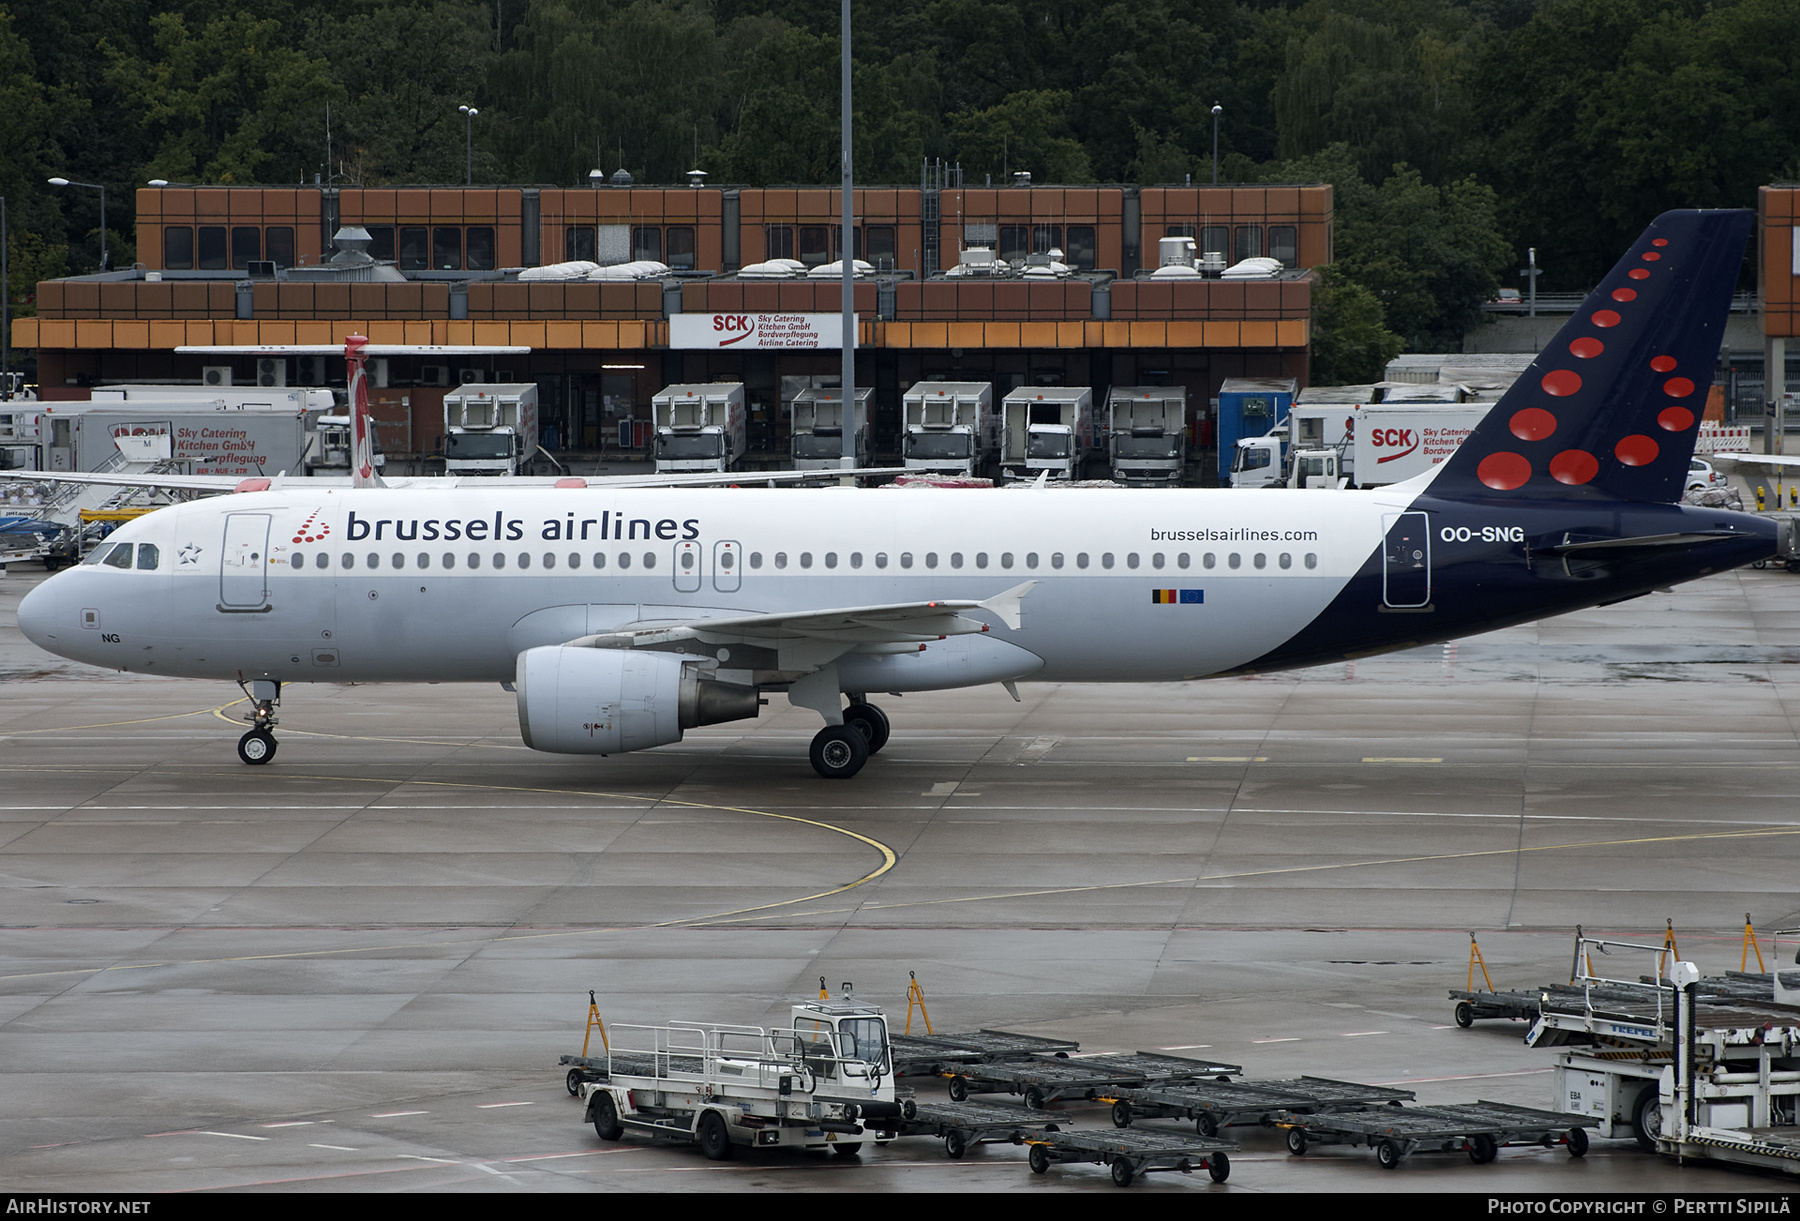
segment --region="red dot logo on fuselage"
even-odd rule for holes
[[[318,520],[322,513],[322,508],[314,510],[295,533],[293,540],[295,544],[321,541],[330,534],[329,523]]]

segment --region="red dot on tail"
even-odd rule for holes
[[[1635,289],[1627,287],[1621,287],[1612,291],[1611,295],[1612,299],[1621,302],[1629,302],[1635,299],[1638,295]]]
[[[1662,256],[1658,253],[1653,251],[1644,253],[1641,257],[1644,261],[1651,262],[1658,261]]]
[[[1643,280],[1648,278],[1650,274],[1649,270],[1644,268],[1633,268],[1628,273],[1629,277],[1636,280]]]
[[[1668,244],[1668,239],[1662,238],[1652,239],[1652,245],[1658,247],[1666,247]]]
[[[1621,439],[1614,448],[1614,452],[1619,461],[1628,466],[1644,466],[1654,461],[1659,453],[1659,447],[1653,439],[1641,434],[1635,434]]]
[[[1695,390],[1694,383],[1689,379],[1681,377],[1667,379],[1663,386],[1664,393],[1670,397],[1681,398],[1687,397],[1693,394]]]
[[[1588,359],[1599,356],[1604,350],[1604,344],[1599,340],[1592,337],[1582,337],[1573,341],[1569,347],[1572,354],[1579,358]]]
[[[1497,452],[1483,459],[1478,466],[1477,475],[1483,484],[1495,490],[1510,491],[1522,486],[1531,476],[1531,464],[1520,454],[1509,452]]]
[[[1694,422],[1694,414],[1686,408],[1676,406],[1664,409],[1657,417],[1658,424],[1665,430],[1673,432],[1686,431]]]
[[[1551,475],[1559,482],[1569,485],[1578,485],[1588,483],[1598,473],[1598,461],[1589,453],[1579,450],[1567,450],[1555,456],[1550,462],[1548,468]]]
[[[1672,356],[1660,355],[1650,360],[1650,366],[1654,372],[1671,372],[1677,367],[1677,361]]]
[[[1540,441],[1553,434],[1557,426],[1556,418],[1552,413],[1540,408],[1526,408],[1514,414],[1509,422],[1510,431],[1521,440],[1530,441]]]
[[[1591,320],[1596,326],[1604,329],[1616,326],[1620,323],[1621,317],[1617,312],[1607,309],[1602,309],[1594,313]]]
[[[1581,377],[1572,370],[1558,369],[1547,373],[1541,380],[1542,389],[1553,396],[1564,397],[1574,394],[1581,389],[1582,382]]]

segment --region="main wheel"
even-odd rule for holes
[[[1287,1130],[1286,1143],[1290,1154],[1297,1156],[1304,1155],[1308,1147],[1307,1135],[1304,1129],[1296,1127],[1292,1127]]]
[[[1214,1182],[1224,1183],[1230,1174],[1230,1163],[1227,1154],[1222,1151],[1208,1155],[1208,1167],[1210,1176]]]
[[[1132,1113],[1129,1103],[1123,1100],[1114,1102],[1111,1111],[1112,1122],[1116,1128],[1128,1128],[1132,1121]]]
[[[1662,1125],[1662,1118],[1659,1088],[1653,1083],[1642,1088],[1633,1105],[1631,1115],[1632,1130],[1638,1144],[1645,1152],[1655,1152]]]
[[[1492,1134],[1478,1133],[1470,1139],[1469,1158],[1475,1164],[1488,1164],[1497,1158],[1498,1145]]]
[[[566,1076],[566,1087],[570,1096],[579,1096],[580,1085],[585,1081],[585,1077],[581,1069],[575,1068],[569,1070]]]
[[[1576,1127],[1569,1130],[1566,1135],[1566,1145],[1571,1158],[1582,1158],[1589,1149],[1589,1138],[1585,1128]]]
[[[237,751],[244,764],[254,765],[266,764],[274,758],[277,748],[277,743],[272,733],[263,729],[254,729],[247,732],[238,740]]]
[[[1114,1159],[1111,1165],[1111,1176],[1116,1186],[1127,1187],[1132,1181],[1135,1175],[1134,1169],[1128,1160],[1119,1157]]]
[[[966,1079],[958,1074],[950,1078],[948,1085],[948,1094],[950,1099],[955,1102],[965,1102],[968,1097],[968,1088]]]
[[[810,755],[812,766],[820,776],[827,779],[847,779],[856,775],[868,760],[870,753],[868,741],[860,731],[848,725],[826,726],[811,742]]]
[[[1390,1139],[1384,1139],[1376,1147],[1377,1161],[1383,1169],[1391,1169],[1397,1168],[1402,1159],[1401,1149],[1397,1143]]]
[[[1049,1153],[1044,1145],[1034,1144],[1029,1147],[1028,1160],[1031,1171],[1036,1174],[1042,1174],[1046,1173],[1050,1165]]]
[[[1045,1100],[1041,1090],[1034,1086],[1028,1086],[1023,1092],[1023,1101],[1026,1108],[1033,1110],[1043,1110],[1045,1106]]]
[[[734,1150],[725,1122],[717,1111],[707,1111],[700,1119],[696,1133],[698,1142],[703,1153],[709,1160],[719,1161],[730,1160]]]
[[[1210,1138],[1216,1137],[1218,1130],[1217,1118],[1209,1112],[1202,1112],[1196,1119],[1196,1131],[1201,1137]]]
[[[607,1141],[617,1141],[623,1134],[623,1126],[618,1117],[615,1103],[611,1095],[605,1092],[600,1092],[594,1096],[592,1111],[595,1131],[600,1138]],[[729,1148],[728,1138],[726,1143]]]
[[[1472,1005],[1465,1001],[1457,1004],[1454,1010],[1454,1020],[1459,1027],[1466,1029],[1472,1027],[1475,1019]]]
[[[964,1155],[967,1149],[967,1142],[963,1132],[952,1128],[944,1135],[945,1155],[952,1160],[960,1160]]]
[[[864,703],[855,703],[846,708],[843,714],[845,724],[855,728],[864,735],[871,755],[879,752],[890,738],[890,724],[886,715],[875,705]]]

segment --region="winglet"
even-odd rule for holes
[[[999,616],[1009,629],[1016,630],[1020,628],[1020,605],[1022,598],[1032,590],[1038,582],[1033,580],[1021,584],[977,604],[979,608],[990,611]]]

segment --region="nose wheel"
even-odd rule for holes
[[[273,712],[279,702],[280,684],[269,680],[258,680],[251,683],[240,682],[240,686],[250,700],[252,710],[243,717],[252,726],[238,741],[237,752],[242,762],[248,765],[262,765],[271,762],[277,752],[277,743],[272,731],[278,720]]]
[[[252,729],[244,734],[239,740],[237,750],[240,758],[246,765],[261,765],[270,762],[275,756],[277,749],[277,742],[273,734],[267,729]]]

